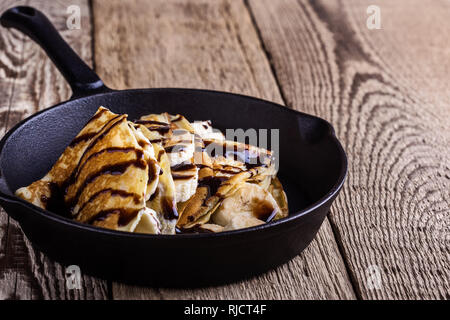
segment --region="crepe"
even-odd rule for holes
[[[272,178],[276,173],[272,157],[271,152],[264,149],[237,142],[213,139],[206,139],[202,141],[203,147],[200,155],[195,155],[196,160],[201,168],[199,172],[198,188],[196,194],[179,208],[180,219],[177,224],[179,228],[190,228],[207,223],[211,216],[224,200],[242,187],[244,183],[251,179],[258,181],[266,181],[265,177]]]
[[[15,191],[18,196],[44,209],[59,213],[83,223],[114,230],[155,234],[174,234],[178,232],[218,232],[254,226],[285,217],[288,213],[287,198],[279,181],[276,177],[276,169],[272,152],[258,147],[225,139],[224,135],[212,127],[211,121],[202,121],[191,123],[182,115],[172,115],[167,113],[146,115],[134,122],[129,122],[126,115],[117,115],[101,107],[69,145],[48,173],[41,179]]]
[[[59,196],[59,203],[63,204],[66,214],[74,218],[78,221],[117,230],[133,231],[137,228],[143,233],[159,233],[159,227],[154,211],[146,209],[146,200],[154,193],[159,177],[159,166],[154,156],[153,148],[148,139],[128,122],[126,115],[117,115],[104,108],[100,108],[97,112],[67,148],[47,175],[42,179],[24,188],[17,190],[16,195],[45,209],[51,209],[49,205],[54,201],[48,200]],[[141,220],[146,223],[139,226]]]
[[[178,214],[176,205],[175,186],[171,174],[170,167],[170,163],[166,153],[162,147],[158,144],[155,144],[154,147],[157,154],[157,158],[162,170],[156,192],[147,203],[147,207],[151,208],[159,213],[159,220],[162,226],[161,229],[164,234],[175,234],[175,226],[178,218]]]
[[[273,220],[277,220],[288,216],[288,211],[289,213],[287,198],[286,194],[284,191],[281,183],[277,177],[274,177],[271,181],[270,185],[267,189],[271,194],[277,203],[281,211],[277,212],[277,213],[273,219]]]
[[[51,194],[53,194],[60,188],[73,172],[86,148],[90,142],[98,133],[99,128],[103,128],[108,123],[119,116],[110,112],[106,108],[100,107],[95,114],[65,150],[51,169],[43,178],[26,187],[19,188],[16,192],[16,195],[44,209],[48,209],[53,204],[48,202],[51,200]]]

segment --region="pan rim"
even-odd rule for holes
[[[107,91],[100,92],[88,95],[73,97],[67,100],[39,111],[20,121],[7,132],[0,141],[0,160],[2,157],[4,147],[10,136],[27,122],[45,112],[62,106],[70,102],[74,102],[88,98],[101,95],[110,95],[157,91],[176,91],[180,92],[185,91],[222,95],[229,95],[271,105],[272,106],[280,109],[284,112],[290,112],[298,117],[303,117],[312,118],[322,121],[328,128],[326,136],[337,146],[341,163],[339,176],[336,182],[326,194],[310,205],[300,211],[294,212],[287,217],[268,223],[252,227],[216,233],[186,234],[166,235],[168,234],[146,234],[106,229],[93,226],[76,221],[59,215],[36,206],[14,195],[5,194],[0,189],[0,198],[7,202],[16,203],[38,213],[44,218],[49,219],[57,223],[62,223],[69,227],[83,229],[79,231],[93,232],[111,236],[119,237],[147,239],[191,239],[225,237],[236,235],[243,235],[258,231],[262,231],[299,219],[305,215],[311,213],[337,196],[343,185],[347,176],[348,162],[346,154],[340,142],[336,136],[333,126],[327,121],[319,117],[289,108],[275,102],[237,93],[226,92],[206,89],[167,87],[163,88],[143,88],[120,90],[107,89]],[[2,169],[0,167],[0,179],[3,179]],[[18,221],[20,224],[20,217]]]

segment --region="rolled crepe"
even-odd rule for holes
[[[171,172],[170,161],[161,143],[156,141],[153,146],[156,158],[161,168],[158,184],[155,192],[151,198],[147,201],[147,207],[153,210],[157,213],[158,219],[161,225],[161,231],[165,234],[175,234],[175,228],[178,217],[176,202],[176,191]],[[141,125],[138,125],[144,136],[152,138],[151,137],[153,133]]]
[[[42,208],[63,214],[78,221],[105,228],[134,232],[174,234],[176,225],[183,230],[207,230],[216,232],[264,223],[258,217],[265,216],[265,212],[276,213],[275,219],[287,216],[287,199],[278,180],[274,179],[276,171],[271,152],[260,148],[224,139],[223,135],[214,133],[210,122],[206,121],[195,125],[182,116],[165,113],[147,115],[134,123],[127,120],[127,115],[117,115],[101,107],[66,149],[46,176],[28,186],[17,190],[16,195]],[[237,215],[231,214],[248,202],[246,196],[252,193],[265,196],[273,206],[251,206]],[[269,210],[278,205],[278,210]],[[259,215],[254,212],[264,212]]]
[[[211,216],[220,205],[224,199],[231,196],[237,190],[246,182],[253,179],[255,181],[262,181],[267,184],[266,177],[272,178],[276,173],[271,152],[267,150],[249,145],[236,142],[211,139],[204,139],[201,153],[194,156],[200,167],[198,182],[198,186],[196,194],[180,206],[180,218],[177,223],[178,227],[186,229],[199,225],[207,223]]]
[[[134,122],[137,124],[143,126],[147,129],[145,132],[146,137],[148,138],[151,143],[160,143],[164,144],[166,140],[172,136],[172,131],[170,123],[169,116],[166,112],[162,114],[152,114],[142,117],[138,120]]]
[[[42,179],[24,188],[17,189],[17,195],[45,209],[51,210],[54,202],[62,204],[58,209],[65,210],[67,215],[73,217],[78,221],[116,230],[133,231],[137,230],[144,233],[159,233],[159,225],[154,212],[147,209],[145,203],[155,190],[159,176],[159,167],[154,156],[153,147],[143,134],[127,121],[127,115],[117,115],[101,107],[94,116],[66,149],[47,175]],[[53,200],[58,197],[58,201]]]
[[[181,115],[171,115],[167,113],[163,113],[161,114],[150,114],[142,117],[138,120],[135,123],[145,127],[148,131],[146,134],[147,138],[153,143],[159,143],[164,147],[171,166],[174,166],[192,159],[194,152],[194,129],[186,118]]]
[[[65,150],[51,169],[42,179],[34,182],[29,186],[20,188],[16,191],[16,195],[44,209],[49,209],[54,204],[51,200],[57,190],[61,188],[64,183],[69,177],[75,169],[82,155],[92,139],[95,137],[104,126],[119,115],[109,112],[106,108],[100,107],[95,114]]]

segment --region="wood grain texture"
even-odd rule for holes
[[[247,94],[283,103],[279,90],[247,9],[242,1],[178,1],[174,0],[168,1],[93,1],[95,40],[95,61],[97,72],[106,84],[114,88],[157,87],[188,87],[213,89]],[[329,223],[326,219],[317,237],[304,253],[290,262],[262,276],[230,285],[192,290],[132,287],[117,283],[113,283],[113,298],[118,299],[296,299],[343,298],[350,299],[355,297]]]
[[[0,123],[2,135],[20,120],[43,108],[67,99],[70,95],[70,89],[43,51],[31,40],[18,32],[0,28],[0,89],[2,93],[0,97]],[[35,250],[23,234],[18,223],[8,217],[1,208],[0,217],[0,299],[106,299],[108,295],[106,282],[87,276],[82,276],[82,288],[78,290],[67,290],[65,280],[65,267],[52,261],[43,254]],[[89,9],[87,1],[82,0],[72,1],[45,2],[41,1],[4,1],[1,6],[2,11],[10,7],[21,4],[34,6],[45,13],[73,48],[88,62],[92,61],[91,52],[91,31]],[[81,30],[68,30],[66,26],[67,5],[80,5],[82,15]]]
[[[375,1],[381,9],[382,30],[369,30],[366,25],[368,3],[363,1],[329,1],[249,0],[249,6],[274,68],[287,104],[297,109],[323,117],[332,123],[347,152],[349,159],[349,175],[343,191],[333,206],[330,221],[348,265],[358,297],[366,299],[417,299],[450,298],[450,208],[450,157],[449,58],[450,41],[445,30],[450,17],[449,2],[433,0],[433,5],[420,1]],[[372,290],[369,284],[368,268],[371,264],[380,268],[381,288]]]

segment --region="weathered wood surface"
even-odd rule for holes
[[[193,87],[238,92],[283,103],[278,88],[246,7],[242,1],[173,1],[160,0],[156,1],[93,1],[95,40],[95,63],[98,73],[107,85],[116,88],[152,87]],[[188,290],[134,287],[113,283],[112,294],[115,299],[287,299],[353,298],[354,294],[328,221],[325,222],[316,239],[304,253],[287,264],[260,277],[226,286]]]
[[[0,107],[0,123],[2,135],[20,120],[43,108],[67,99],[70,95],[70,89],[62,77],[42,50],[32,41],[20,33],[0,28]],[[65,267],[52,261],[41,253],[33,249],[16,222],[8,217],[2,208],[0,214],[0,299],[103,299],[108,297],[106,283],[89,276],[82,276],[81,290],[68,290],[65,281]],[[92,61],[90,20],[89,9],[87,1],[71,1],[69,3],[79,5],[82,11],[82,28],[78,30],[68,30],[66,26],[66,12],[68,4],[61,1],[54,2],[32,1],[3,1],[0,7],[2,11],[15,5],[24,4],[34,5],[46,14],[69,43],[88,63]]]
[[[30,3],[46,13],[78,53],[90,64],[94,53],[96,70],[109,86],[116,88],[151,87],[197,87],[243,93],[282,103],[302,111],[318,115],[332,122],[349,156],[349,178],[317,237],[304,253],[289,263],[259,277],[226,286],[191,290],[136,287],[113,283],[109,293],[107,283],[84,275],[82,291],[70,291],[65,288],[64,268],[32,249],[16,223],[0,211],[0,299],[69,298],[161,299],[244,299],[361,298],[365,299],[426,298],[450,298],[449,228],[450,224],[450,133],[449,40],[445,31],[450,17],[449,2],[437,0],[430,4],[419,0],[375,1],[381,9],[381,30],[368,30],[366,24],[368,3],[360,0],[342,1],[247,0],[93,1],[92,8],[83,0],[73,1],[59,0],[48,4],[37,0]],[[32,42],[18,33],[0,29],[0,123],[3,133],[25,116],[68,97],[71,91],[45,54]],[[78,3],[82,9],[82,30],[65,29],[66,7]],[[368,266],[377,266],[381,274],[381,289],[370,289],[368,283]],[[0,10],[24,2],[8,0],[0,4]]]
[[[446,30],[450,16],[449,3],[445,1],[424,2],[420,1],[375,1],[381,10],[381,30],[369,30],[366,26],[368,1],[328,1],[250,0],[249,5],[270,57],[287,104],[300,110],[321,116],[333,123],[349,157],[349,176],[343,191],[333,207],[330,220],[347,262],[358,297],[390,299],[405,298],[450,298],[449,228],[450,224],[450,136],[449,77],[450,61],[448,57],[450,41]],[[381,289],[371,290],[367,282],[367,267],[376,265],[381,273]]]

